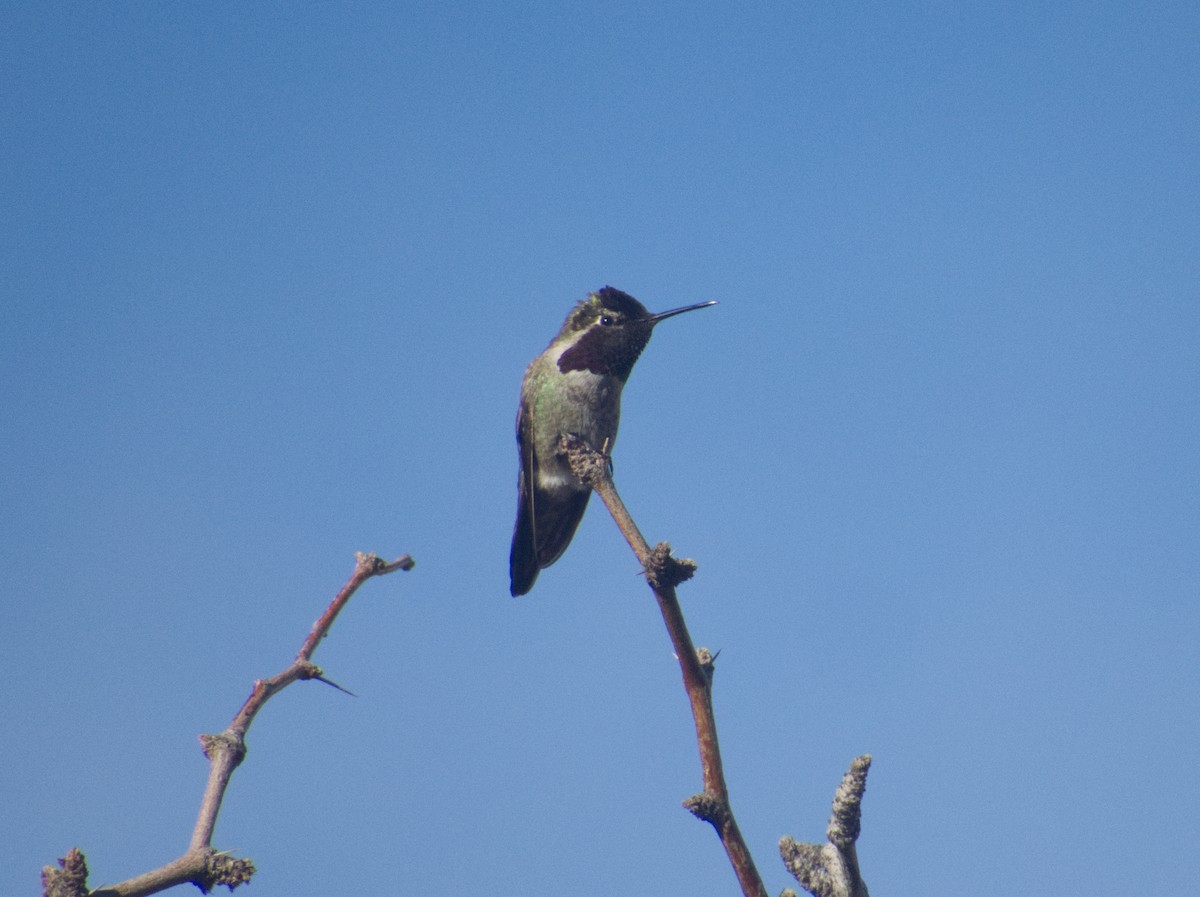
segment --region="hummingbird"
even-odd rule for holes
[[[592,489],[575,477],[560,446],[561,436],[578,436],[595,449],[609,454],[617,436],[621,393],[635,363],[648,342],[656,323],[676,315],[717,304],[710,301],[652,314],[635,298],[608,285],[579,302],[569,314],[557,336],[529,365],[524,376],[516,424],[520,464],[518,484],[519,501],[510,555],[510,592],[514,597],[529,593],[541,569],[552,565],[566,550],[586,510]]]

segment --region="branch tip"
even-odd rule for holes
[[[77,848],[72,847],[64,857],[58,858],[58,867],[46,866],[42,869],[41,876],[44,897],[85,897],[88,893],[87,883],[88,871],[85,855]]]
[[[834,880],[827,865],[823,848],[817,844],[796,842],[789,836],[784,836],[779,843],[780,853],[785,865],[801,886],[817,897],[831,897],[834,893]]]
[[[854,760],[849,769],[844,775],[835,794],[832,812],[827,833],[830,842],[842,850],[846,850],[856,842],[861,832],[861,803],[865,791],[867,775],[872,759],[870,755],[862,755]]]
[[[386,564],[383,573],[389,573],[395,570],[409,571],[415,567],[415,560],[409,555],[406,554]]]

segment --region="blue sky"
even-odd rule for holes
[[[821,839],[834,786],[854,755],[873,754],[860,855],[869,885],[881,895],[1182,893],[1200,872],[1200,670],[1200,262],[1200,14],[1194,4],[522,4],[100,4],[8,5],[0,15],[0,288],[5,310],[0,336],[0,587],[8,632],[0,765],[0,896],[35,892],[39,868],[79,844],[98,886],[171,859],[185,848],[207,771],[195,735],[224,729],[256,678],[283,668],[362,550],[415,556],[417,569],[366,585],[315,658],[355,699],[312,683],[285,691],[258,718],[217,829],[217,843],[259,864],[252,893],[737,893],[713,832],[678,807],[701,783],[687,703],[654,602],[610,519],[595,502],[567,554],[520,600],[507,596],[507,554],[516,501],[513,420],[521,374],[585,292],[612,283],[656,310],[716,298],[720,306],[661,326],[630,380],[615,460],[618,487],[645,534],[701,564],[680,595],[696,642],[719,651],[715,699],[734,808],[771,893],[789,884],[774,847],[780,835]]]

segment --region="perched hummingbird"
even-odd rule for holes
[[[657,323],[671,316],[716,304],[711,301],[653,314],[631,296],[608,285],[577,304],[548,348],[531,362],[524,376],[516,425],[520,461],[518,510],[510,555],[510,592],[515,597],[530,591],[541,569],[552,565],[567,548],[586,509],[591,490],[574,476],[560,447],[560,437],[570,434],[584,439],[595,451],[611,451],[619,424],[621,391]]]

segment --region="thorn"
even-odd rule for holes
[[[310,678],[322,682],[352,697],[357,697],[356,694],[329,679],[326,678],[322,675],[315,675]]]

